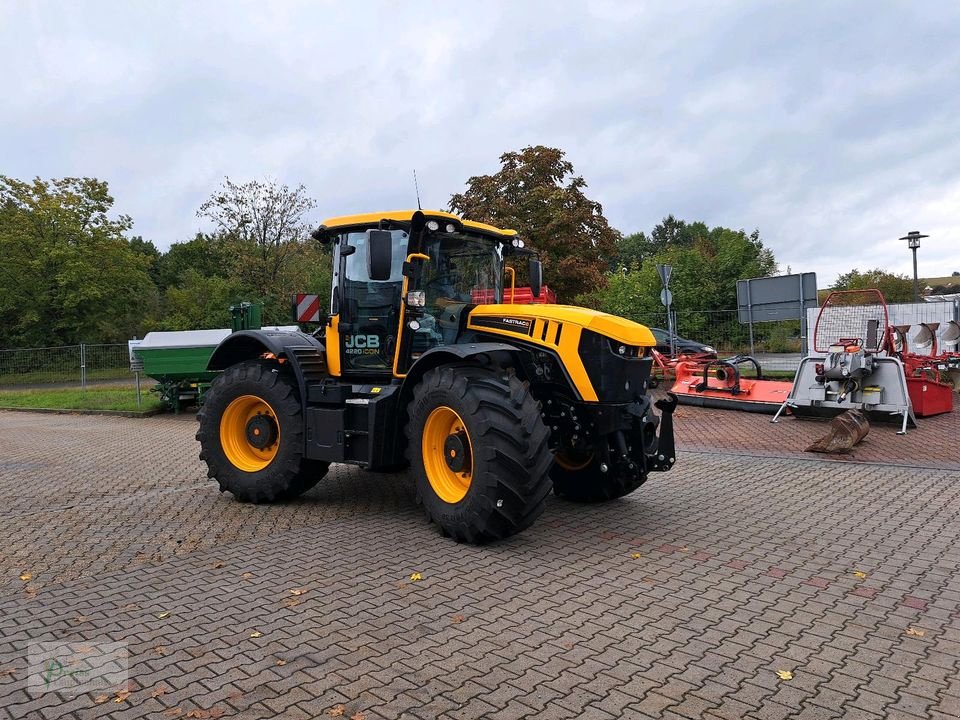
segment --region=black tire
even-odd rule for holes
[[[506,538],[528,528],[542,513],[551,488],[549,469],[553,459],[548,446],[549,431],[542,422],[539,404],[530,394],[527,385],[514,376],[505,377],[490,370],[467,366],[452,366],[428,371],[416,388],[409,408],[408,437],[408,455],[416,482],[417,500],[422,505],[429,520],[437,524],[443,532],[459,542],[481,544]],[[444,408],[451,409],[464,424],[470,451],[472,477],[462,499],[454,501],[441,497],[429,479],[424,459],[424,429],[435,410]],[[444,461],[445,445],[438,458]]]
[[[588,458],[577,459],[573,458],[565,459],[561,450],[550,473],[556,495],[570,501],[584,503],[596,503],[610,501],[630,494],[642,485],[646,478],[640,471],[618,471],[611,467],[606,473],[601,470],[601,462],[597,455],[593,454]]]
[[[269,360],[250,360],[229,367],[213,383],[198,414],[199,428],[196,437],[201,446],[200,459],[207,463],[209,477],[218,481],[221,492],[230,491],[238,501],[258,504],[294,499],[315,486],[328,470],[329,463],[309,460],[303,457],[304,437],[302,408],[296,382],[289,369]],[[231,460],[221,441],[221,425],[225,420],[225,413],[234,401],[251,396],[264,402],[274,413],[269,417],[278,436],[277,441],[266,450],[274,455],[262,469],[252,470],[241,468]]]

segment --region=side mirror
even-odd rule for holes
[[[542,264],[540,260],[536,258],[530,258],[529,262],[528,271],[529,280],[533,297],[539,298],[542,290]]]
[[[367,261],[367,269],[369,278],[374,281],[385,281],[390,279],[392,272],[393,239],[391,231],[371,229],[367,231],[367,242],[368,246]]]

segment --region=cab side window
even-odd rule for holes
[[[339,241],[356,249],[344,259],[344,276],[341,280],[341,306],[352,327],[350,331],[341,334],[343,362],[346,370],[380,372],[392,369],[396,340],[402,282],[402,266],[407,254],[408,234],[401,230],[393,230],[393,255],[390,279],[383,281],[370,280],[367,270],[368,239],[363,231],[343,234]]]

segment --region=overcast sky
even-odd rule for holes
[[[165,248],[202,228],[195,211],[226,174],[236,180],[271,177],[292,185],[302,182],[319,204],[313,221],[332,215],[413,206],[412,168],[417,168],[424,206],[443,207],[471,175],[495,172],[500,153],[537,143],[563,148],[613,226],[626,233],[651,229],[664,215],[759,231],[785,270],[817,272],[821,288],[845,270],[878,266],[912,275],[909,251],[897,238],[913,228],[932,235],[920,246],[920,276],[949,275],[960,263],[960,2],[855,2],[523,2],[175,2],[53,3],[5,0],[0,5],[4,73],[0,117],[0,173],[20,177],[96,176],[109,182],[118,210],[135,218],[135,232]]]

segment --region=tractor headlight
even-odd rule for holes
[[[406,302],[409,307],[425,307],[425,291],[408,291]]]
[[[445,227],[445,231],[448,233],[454,233],[456,229],[454,225],[452,223],[448,223]]]
[[[435,220],[429,220],[426,224],[427,229],[432,232],[439,230],[440,224]]]
[[[411,330],[415,331],[419,330],[421,326],[418,320],[413,319],[408,322],[408,326]]]
[[[626,354],[627,352],[627,347],[624,345],[620,345],[618,349],[618,352],[621,356]]]

